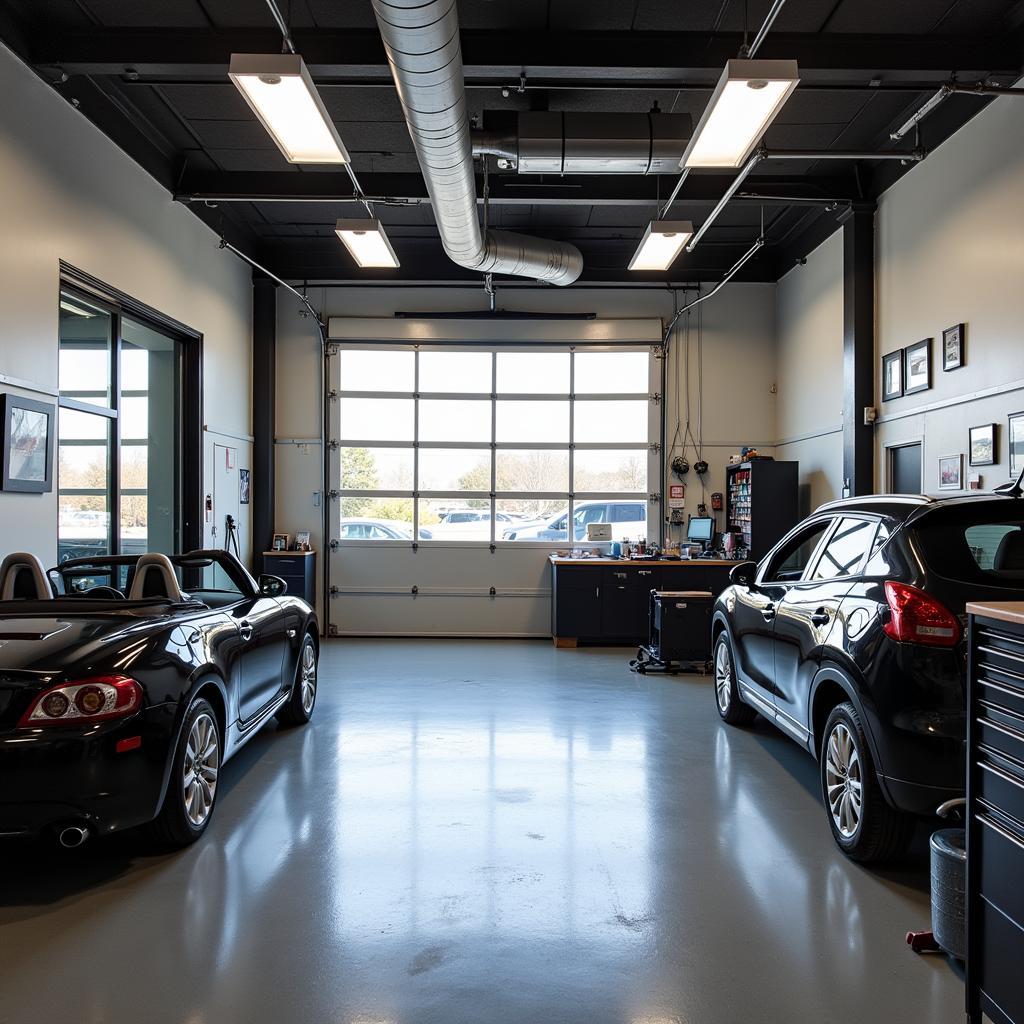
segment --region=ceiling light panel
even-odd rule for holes
[[[693,224],[688,221],[652,221],[648,226],[640,243],[627,268],[632,271],[656,271],[667,270],[672,264],[682,248],[693,235]]]
[[[736,60],[727,61],[726,67],[680,162],[680,167],[739,167],[744,163],[799,82],[797,62],[790,60]]]
[[[349,162],[349,156],[301,57],[296,54],[233,54],[229,65],[229,76],[289,162],[299,164],[343,164]]]
[[[336,233],[360,268],[397,268],[400,264],[382,225],[377,219],[355,220],[337,220]]]

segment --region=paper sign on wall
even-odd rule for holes
[[[685,487],[681,484],[670,484],[669,489],[669,509],[683,509],[685,506]]]
[[[229,447],[225,447],[226,459],[225,468],[228,470],[234,469],[236,462],[236,449]]]

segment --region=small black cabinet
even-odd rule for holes
[[[800,519],[798,503],[798,462],[758,459],[726,467],[727,484],[726,501],[726,531],[739,534],[751,560],[759,561]]]
[[[300,551],[282,551],[280,552],[264,552],[262,556],[262,572],[279,577],[286,582],[289,594],[300,597],[315,607],[315,553]]]

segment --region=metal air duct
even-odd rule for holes
[[[373,0],[373,7],[403,110],[429,195],[445,251],[455,263],[473,271],[523,276],[562,286],[572,284],[582,272],[582,255],[574,245],[494,230],[482,231],[478,216],[474,166],[466,104],[457,12],[455,0]]]

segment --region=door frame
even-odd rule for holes
[[[884,467],[885,477],[883,481],[885,493],[895,493],[893,481],[893,453],[895,449],[908,447],[916,445],[921,448],[921,490],[917,493],[924,493],[924,482],[926,459],[926,442],[923,434],[884,444]]]

